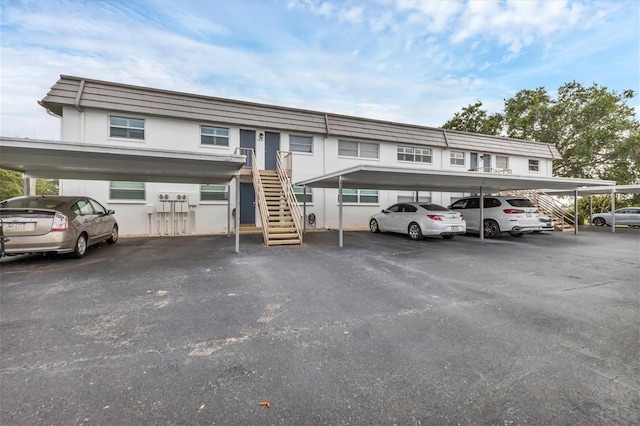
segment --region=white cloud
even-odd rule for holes
[[[342,22],[354,23],[356,24],[362,22],[363,18],[364,7],[361,6],[357,7],[355,6],[348,9],[344,9],[340,11],[339,16],[339,21]]]

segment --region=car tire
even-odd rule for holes
[[[606,220],[600,217],[595,217],[597,218],[594,218],[592,223],[597,226],[602,226],[606,225]]]
[[[500,228],[498,224],[495,220],[489,219],[488,219],[484,221],[484,237],[487,238],[496,238],[500,233]]]
[[[411,222],[408,227],[408,231],[409,237],[413,240],[419,240],[423,238],[422,232],[419,224],[415,222]]]
[[[116,225],[115,224],[111,232],[111,236],[105,241],[109,244],[113,244],[117,242],[118,238],[118,226]]]
[[[84,256],[86,252],[87,248],[87,239],[86,234],[82,233],[77,239],[73,253],[72,252],[74,258],[80,258]]]
[[[443,238],[449,240],[454,238],[456,236],[454,235],[442,235]]]
[[[380,231],[378,222],[374,219],[371,219],[370,224],[370,229],[372,233],[379,233]]]

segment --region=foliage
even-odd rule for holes
[[[23,194],[23,182],[22,173],[8,170],[4,169],[0,169],[0,200],[5,200],[5,199],[21,195]]]
[[[614,180],[619,184],[640,183],[640,124],[636,118],[634,109],[626,103],[636,95],[631,89],[618,93],[596,84],[586,88],[575,81],[561,86],[554,100],[543,87],[532,90],[522,90],[513,97],[505,100],[504,113],[489,114],[481,109],[482,103],[478,102],[463,109],[442,126],[446,128],[545,142],[555,145],[563,158],[554,162],[554,174],[558,176]]]
[[[22,173],[8,170],[0,168],[0,200],[23,195],[23,186],[24,186]],[[59,195],[59,179],[36,179],[36,195]]]

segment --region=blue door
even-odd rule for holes
[[[240,224],[255,224],[255,193],[254,188],[252,183],[240,183]]]
[[[277,153],[280,148],[280,133],[265,132],[265,170],[277,170]]]
[[[255,131],[249,130],[244,130],[240,129],[240,148],[251,148],[255,152],[256,145],[255,138],[256,140],[256,135]],[[241,154],[247,155],[246,164],[245,162],[246,167],[252,167],[251,158],[251,154],[242,150]]]

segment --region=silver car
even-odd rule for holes
[[[626,207],[615,210],[615,225],[627,225],[630,227],[640,227],[640,207]],[[605,226],[603,225],[611,226],[613,222],[611,212],[595,214],[590,217],[590,222],[597,226]]]
[[[5,200],[0,203],[0,236],[3,240],[1,255],[13,255],[29,253],[69,253],[78,258],[84,256],[88,247],[94,244],[105,241],[111,245],[118,240],[118,226],[113,210],[108,210],[95,200],[87,197],[61,196],[23,196]]]
[[[428,235],[435,236],[439,235],[446,239],[450,239],[459,234],[464,234],[466,230],[466,223],[463,216],[457,212],[453,212],[442,206],[436,204],[417,202],[408,202],[393,205],[370,218],[369,226],[372,233],[387,231],[408,234],[411,239],[418,240]]]

